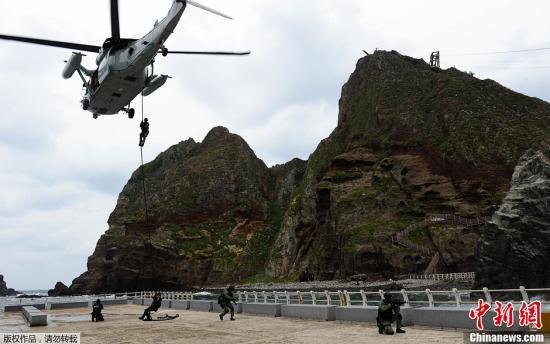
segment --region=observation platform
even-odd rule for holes
[[[378,334],[377,327],[372,323],[340,321],[310,320],[306,319],[236,314],[237,321],[220,321],[217,314],[219,310],[216,306],[213,312],[174,309],[162,310],[160,314],[174,314],[179,313],[180,317],[172,321],[142,322],[136,318],[143,313],[144,305],[107,305],[103,312],[106,321],[98,323],[91,323],[89,308],[80,308],[45,310],[49,323],[48,327],[29,328],[20,313],[12,312],[0,313],[0,333],[13,332],[54,332],[81,333],[82,343],[97,344],[120,342],[121,343],[219,343],[229,341],[239,343],[362,343],[370,342],[377,343],[424,343],[428,342],[463,343],[463,331],[447,330],[416,326],[406,328],[407,333],[402,335],[386,336]]]

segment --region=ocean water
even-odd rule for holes
[[[37,299],[17,298],[17,296],[24,295],[33,295],[47,297],[48,295],[48,290],[24,290],[20,292],[22,293],[16,296],[4,297],[0,297],[0,306],[8,305],[13,304],[17,304],[34,303],[32,302],[40,299]]]

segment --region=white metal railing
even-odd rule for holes
[[[28,298],[20,298],[6,302],[5,305],[14,305],[37,304],[49,304],[54,303],[73,302],[77,302],[94,301],[98,299],[125,299],[137,297],[141,297],[141,292],[126,292],[124,293],[116,293],[102,294],[92,295],[70,296],[59,296],[55,297],[51,296],[44,297]]]
[[[521,287],[517,289],[505,289],[459,290],[455,288],[445,291],[433,291],[429,289],[421,290],[412,290],[388,291],[404,302],[406,306],[415,307],[468,307],[475,304],[479,298],[483,298],[486,302],[519,300],[528,302],[538,298],[543,294],[550,294],[550,288],[534,289],[528,289]],[[275,290],[269,291],[244,291],[236,293],[240,303],[275,303],[298,304],[352,306],[377,306],[387,291],[380,290],[376,291],[366,291],[362,290],[356,291],[339,290],[333,291],[326,290],[322,291],[279,291]],[[166,300],[195,300],[201,297],[212,300],[218,296],[214,294],[186,292],[161,292],[162,298]],[[140,298],[152,298],[155,292],[151,291],[143,291],[124,295]],[[475,273],[440,274],[447,276],[441,278],[448,278],[452,275],[457,278],[470,278],[475,277]],[[516,297],[508,299],[502,298],[504,294],[508,295],[515,294]],[[550,306],[550,301],[541,300],[544,305]]]
[[[550,307],[550,301],[543,300],[541,296],[550,294],[550,288],[530,289],[522,287],[516,289],[505,289],[459,290],[455,289],[444,291],[433,291],[429,289],[422,290],[378,291],[351,291],[343,290],[331,291],[327,290],[321,291],[244,291],[236,293],[240,303],[273,303],[296,304],[327,305],[336,305],[345,307],[356,306],[360,307],[377,306],[382,299],[384,294],[389,292],[404,302],[407,307],[455,307],[459,308],[473,306],[480,297],[490,304],[494,301],[527,301],[540,300],[545,307]],[[152,298],[155,292],[151,291],[81,296],[73,297],[48,297],[37,300],[27,299],[20,299],[20,304],[31,302],[49,303],[60,302],[92,301],[98,298],[107,299]],[[196,300],[202,298],[212,301],[217,298],[217,294],[205,293],[160,291],[163,300]],[[502,295],[510,295],[514,293],[516,297],[507,299]]]
[[[433,291],[429,289],[415,291],[405,290],[388,292],[395,295],[409,307],[468,307],[475,304],[480,297],[490,304],[494,301],[524,301],[528,302],[539,298],[541,294],[550,294],[550,288],[540,289],[528,289],[521,287],[517,289],[500,289],[490,290],[486,288],[479,290],[459,290],[455,288],[447,291]],[[386,292],[381,290],[368,292],[363,290],[357,291],[349,291],[345,290],[331,291],[246,291],[238,293],[239,302],[250,303],[277,303],[323,305],[337,305],[346,307],[353,306],[377,306]],[[500,295],[509,294],[517,293],[515,298],[506,299]],[[540,299],[544,305],[550,306],[550,301]]]

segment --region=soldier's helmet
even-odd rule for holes
[[[391,301],[392,299],[392,294],[390,293],[385,293],[384,296],[384,300],[387,301]]]
[[[229,285],[227,289],[230,290],[235,290],[235,287],[232,285],[230,285],[230,287]]]

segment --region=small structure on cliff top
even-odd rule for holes
[[[438,51],[434,52],[432,52],[430,56],[430,66],[433,67],[440,68],[440,52]]]

